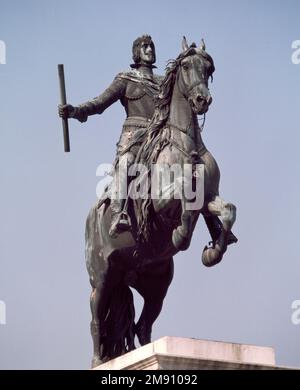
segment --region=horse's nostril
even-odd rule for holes
[[[203,97],[200,95],[198,95],[196,99],[198,101],[196,102],[200,102],[199,103],[203,101]]]

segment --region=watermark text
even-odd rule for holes
[[[0,64],[6,64],[6,45],[4,41],[0,40]]]
[[[96,176],[102,177],[98,183],[96,189],[97,198],[101,198],[110,183],[110,190],[108,195],[112,199],[125,199],[130,198],[134,200],[139,199],[147,199],[158,200],[162,206],[172,199],[180,199],[184,204],[185,210],[199,210],[203,207],[204,201],[204,164],[174,164],[170,165],[166,163],[156,164],[152,164],[150,170],[144,165],[135,163],[131,164],[125,159],[120,159],[118,166],[114,169],[111,164],[100,164],[96,171]]]
[[[294,51],[293,52],[291,58],[292,63],[296,65],[300,64],[300,40],[297,40],[293,41],[291,46]]]
[[[300,300],[294,300],[292,303],[291,307],[293,311],[291,318],[292,323],[295,325],[299,325],[300,323]]]
[[[5,325],[6,323],[6,305],[4,301],[0,300],[0,325]]]

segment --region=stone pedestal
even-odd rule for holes
[[[97,370],[179,370],[195,370],[220,369],[224,370],[235,369],[241,370],[256,369],[278,369],[275,365],[275,354],[273,348],[250,345],[238,344],[215,341],[200,340],[188,338],[170,337],[164,337],[153,342],[103,364],[95,368]]]

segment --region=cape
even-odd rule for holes
[[[155,95],[159,93],[159,88],[163,78],[162,76],[154,75],[152,76],[143,74],[137,70],[133,70],[131,71],[123,72],[119,73],[116,77],[118,79],[128,80],[137,83],[141,84],[142,87],[147,90],[152,94],[150,95]]]

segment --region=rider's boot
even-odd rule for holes
[[[125,201],[124,199],[118,200],[120,199],[113,199],[112,198],[110,207],[111,209],[111,225],[110,227],[109,234],[112,238],[116,238],[118,234],[122,233],[122,232],[131,230],[131,227],[130,218],[127,212],[124,208]]]
[[[119,161],[114,173],[112,190],[111,205],[111,224],[109,232],[109,235],[114,238],[120,233],[125,231],[129,231],[131,228],[130,218],[127,212],[126,200],[128,196],[128,179],[127,172],[128,168],[132,162],[133,156],[129,153],[119,156]]]
[[[213,241],[215,243],[220,236],[220,235],[222,231],[222,223],[218,217],[213,215],[205,215],[204,218],[210,234]],[[228,235],[227,236],[227,245],[229,245],[238,241],[237,237],[230,231]]]

